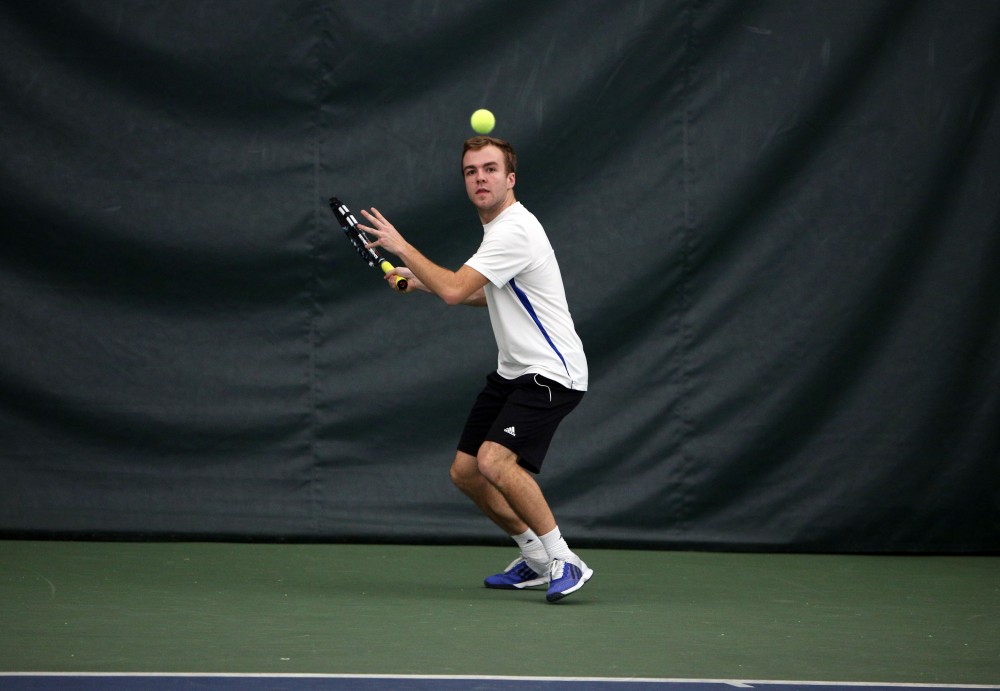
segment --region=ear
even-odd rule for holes
[[[511,189],[515,186],[516,180],[516,174],[513,172],[507,174],[507,189]]]

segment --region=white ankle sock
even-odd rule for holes
[[[538,567],[545,568],[549,562],[550,558],[542,541],[530,528],[527,531],[519,535],[512,536],[512,538],[518,545],[522,555],[529,563],[533,568]]]
[[[568,560],[572,560],[577,559],[575,555],[569,548],[565,540],[562,536],[557,525],[557,527],[548,533],[539,537],[549,557],[553,559]]]

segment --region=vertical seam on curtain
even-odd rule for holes
[[[309,328],[309,373],[310,402],[308,439],[311,468],[309,475],[309,524],[314,537],[318,537],[322,532],[320,503],[321,465],[318,453],[319,400],[320,392],[317,361],[319,350],[319,336],[318,331],[322,307],[321,297],[319,293],[321,254],[319,250],[324,208],[321,192],[321,178],[322,164],[321,145],[323,126],[323,85],[326,79],[326,66],[323,59],[327,30],[326,12],[323,5],[315,5],[317,41],[314,45],[315,76],[311,142],[313,170],[312,201],[313,215],[310,232],[310,247],[312,272],[310,286],[311,298]]]
[[[685,43],[682,64],[682,156],[683,216],[681,249],[680,306],[680,316],[679,320],[681,340],[680,353],[681,400],[678,407],[681,424],[681,437],[679,447],[681,459],[679,476],[676,485],[678,490],[676,523],[679,530],[683,533],[690,518],[690,502],[687,479],[692,463],[690,446],[693,424],[690,413],[691,381],[689,357],[692,336],[689,320],[691,305],[691,245],[693,234],[692,181],[690,129],[692,74],[692,47],[694,43],[694,18],[696,11],[697,0],[688,3],[686,11]]]

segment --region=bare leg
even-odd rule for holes
[[[512,451],[496,443],[487,441],[481,446],[477,458],[458,451],[451,469],[451,477],[456,486],[474,501],[484,514],[510,535],[519,535],[530,527],[538,536],[547,533],[556,527],[555,519],[539,486],[530,473],[517,464],[517,455]]]

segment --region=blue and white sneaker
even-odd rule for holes
[[[506,568],[504,572],[487,577],[484,582],[486,588],[507,589],[521,589],[545,584],[549,582],[549,572],[543,568],[541,574],[531,567],[523,557],[518,557]]]
[[[555,559],[549,567],[549,579],[550,583],[546,597],[549,602],[555,602],[580,589],[593,575],[593,570],[587,567],[583,561],[577,559],[578,562]]]

